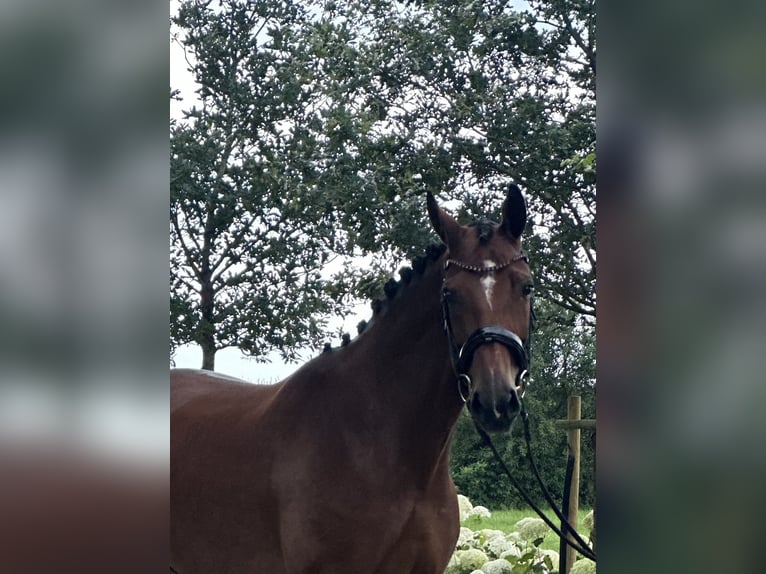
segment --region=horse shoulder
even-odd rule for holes
[[[268,468],[269,460],[274,457],[275,445],[268,435],[256,431],[279,389],[278,385],[263,386],[203,372],[181,370],[171,374],[171,505],[174,521],[171,537],[172,554],[179,572],[245,571],[244,565],[253,561],[276,572],[283,559],[272,551],[279,548]]]

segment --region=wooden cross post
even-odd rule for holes
[[[568,429],[568,446],[574,457],[574,463],[571,481],[571,486],[567,516],[569,523],[576,528],[578,524],[580,469],[580,437],[581,431],[579,426],[574,425]],[[569,396],[567,406],[567,419],[571,422],[579,422],[581,418],[581,396]],[[576,556],[575,550],[567,546],[566,574],[568,573],[574,563]],[[567,535],[570,540],[575,541],[571,533]]]

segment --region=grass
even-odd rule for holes
[[[468,518],[461,525],[469,528],[473,530],[488,529],[494,529],[503,531],[509,533],[515,530],[514,525],[523,518],[528,517],[537,517],[537,514],[531,509],[513,509],[505,510],[491,511],[491,517],[482,519],[475,517]],[[541,548],[559,551],[559,538],[553,531],[549,530],[542,543]],[[591,510],[586,508],[580,508],[578,514],[578,524],[575,526],[580,534],[585,537],[589,534],[586,528],[582,524],[582,519]],[[552,510],[546,510],[546,515],[556,526],[560,527],[560,522]]]

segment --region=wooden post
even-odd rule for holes
[[[574,464],[572,473],[569,506],[567,510],[567,516],[570,524],[577,529],[578,523],[579,493],[580,473],[580,437],[581,431],[579,427],[573,424],[568,429],[568,444],[574,458]],[[567,406],[567,417],[570,424],[581,419],[581,396],[569,396]],[[567,553],[566,568],[564,574],[568,574],[575,561],[576,555],[575,551],[571,548],[567,546]],[[568,534],[569,539],[574,541],[573,535]]]

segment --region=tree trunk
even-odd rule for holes
[[[216,350],[215,337],[214,310],[214,291],[212,283],[212,274],[205,259],[200,279],[201,286],[200,293],[201,325],[200,324],[199,343],[203,351],[202,369],[214,371]]]
[[[202,364],[201,368],[204,370],[208,370],[213,371],[215,363],[215,355],[216,351],[215,347],[209,348],[211,347],[204,346],[202,347],[203,355]]]

